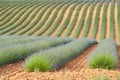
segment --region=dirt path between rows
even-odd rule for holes
[[[51,35],[52,36],[54,36],[59,30],[64,23],[68,15],[71,8],[74,4],[73,2],[68,8],[67,8],[62,20],[59,24],[57,28],[55,30]]]
[[[80,32],[78,36],[78,38],[82,37],[82,36],[84,32],[85,26],[86,26],[89,15],[91,6],[92,6],[92,2],[87,9],[86,16],[85,16],[83,25]]]
[[[120,34],[119,32],[118,34],[118,11],[117,7],[118,9],[117,4],[117,2],[115,2],[114,11],[114,17],[115,25],[114,23],[115,27],[114,27],[115,29],[114,33],[115,31],[115,39],[118,44],[119,42],[118,36],[119,33]]]
[[[7,12],[1,15],[2,18],[0,20],[0,24],[2,24],[2,22],[6,21],[7,18],[8,20],[10,16],[9,16],[10,15],[14,13],[18,8],[20,6],[14,7],[11,8],[7,11],[5,11]],[[7,14],[9,13],[9,15]],[[10,14],[10,12],[11,12],[11,13]],[[4,16],[4,17],[3,18],[3,16]],[[12,17],[13,17],[13,16],[12,15]]]
[[[16,20],[12,26],[16,25],[24,16],[26,14],[23,14],[17,21]],[[30,8],[28,9],[27,9],[26,13],[32,9]],[[6,28],[4,29],[6,29],[10,27],[10,26]],[[5,26],[7,24],[6,22]]]
[[[39,33],[41,29],[42,30],[44,28],[51,19],[55,12],[57,7],[58,7],[58,5],[55,7],[54,8],[46,21],[41,27],[40,29],[35,32],[35,33]]]
[[[78,26],[81,19],[82,14],[85,6],[87,5],[85,4],[83,4],[81,10],[80,10],[78,18],[76,23],[71,33],[70,37],[73,37]]]
[[[95,6],[93,11],[91,24],[89,30],[89,31],[87,35],[87,37],[91,37],[93,28],[94,28],[94,23],[97,11],[97,10],[99,3],[97,3],[96,6]]]
[[[9,22],[5,24],[5,25],[10,23],[11,22],[13,22],[16,17],[25,9],[25,7],[23,8],[15,15],[8,21]],[[6,19],[7,19],[7,18],[6,17]],[[18,18],[18,20],[19,20],[19,19]],[[14,21],[14,23],[15,23],[15,22]]]
[[[107,10],[107,15],[106,13],[107,18],[106,27],[106,33],[105,38],[109,38],[110,36],[110,16],[111,6],[111,2],[109,2]]]
[[[99,18],[98,29],[96,36],[96,40],[100,41],[99,40],[100,34],[102,24],[103,14],[104,7],[105,3],[103,3],[101,9]]]
[[[40,24],[41,20],[42,19],[44,19],[42,17],[44,16],[42,16],[38,22],[33,26],[35,27],[33,27],[23,35],[30,33],[29,32],[35,29],[36,27],[36,25]],[[37,19],[37,18],[44,9],[46,6],[44,5],[40,10],[36,16],[35,16],[34,20]],[[45,14],[45,13],[44,12],[44,14]]]
[[[33,13],[36,9],[37,7],[36,5],[36,8],[33,10],[32,11],[29,15],[29,16],[26,17],[24,21],[14,29],[14,30],[27,22],[33,14]],[[20,18],[20,19],[15,22],[14,24],[18,24],[19,22],[19,20],[20,22],[22,18],[23,19],[25,16],[25,14],[26,16],[31,9],[30,7]],[[15,34],[19,33],[21,30],[20,30],[15,33]]]
[[[46,10],[44,14],[40,20],[41,23],[42,19],[43,21],[45,17],[48,12],[51,8],[51,7],[55,6],[53,5],[51,6]],[[35,34],[38,33],[42,26],[38,29],[38,30],[33,33],[32,36],[33,36],[37,35]],[[45,24],[44,22],[43,26]]]
[[[27,72],[23,69],[22,65],[24,62],[25,61],[21,61],[17,63],[9,64],[5,65],[1,67],[0,68],[0,80],[91,80],[91,78],[98,76],[105,76],[105,75],[109,76],[112,80],[116,80],[116,79],[120,74],[120,70],[113,70],[97,69],[91,69],[87,68],[85,64],[87,59],[88,54],[96,47],[97,47],[97,45],[93,45],[90,47],[81,54],[81,55],[67,63],[60,69],[58,71],[52,72]],[[118,46],[119,52],[120,55],[120,46]]]
[[[31,16],[35,14],[34,13],[37,9],[38,7],[39,9],[39,6],[35,8],[30,14],[27,18],[22,24],[23,24],[30,19]],[[28,26],[32,24],[33,21],[32,19],[27,26],[22,29],[21,29],[15,33],[20,32],[23,30]],[[15,31],[20,27],[22,26],[18,26],[12,30],[10,31],[14,31],[15,29]],[[17,21],[13,24],[18,24],[20,22]],[[26,13],[22,14],[25,15],[25,14]],[[34,19],[35,18],[34,16],[33,20]]]
[[[72,14],[69,22],[67,26],[64,30],[60,36],[63,37],[69,28],[74,18],[77,11],[76,11],[79,5],[78,3],[76,7],[75,5],[75,8],[71,14]]]
[[[81,71],[79,70],[86,67],[86,65],[87,57],[90,52],[96,47],[98,46],[96,45],[92,45],[91,47],[87,49],[80,55],[76,58],[65,64],[60,70],[63,70],[64,72],[64,69],[71,71],[77,71],[75,72]],[[73,64],[74,64],[74,65],[73,66]]]
[[[37,18],[41,12],[43,10],[41,9],[45,9],[43,8],[46,6],[42,7],[32,20],[28,26],[32,24]],[[28,31],[27,31],[22,35],[25,35],[30,32]],[[31,30],[35,27],[33,27],[29,30]]]
[[[25,15],[23,14],[21,15],[15,22],[14,19],[16,19],[17,16],[22,13],[21,12],[23,12],[25,8],[22,9],[21,11],[19,11],[16,15],[14,15],[14,17],[12,19],[3,25],[5,28],[7,25],[8,27],[12,25],[16,24],[17,21],[21,18],[22,15]],[[11,22],[13,23],[11,24]],[[14,22],[14,23],[13,22]],[[8,25],[9,25],[9,26]]]
[[[60,10],[59,10],[57,15],[55,19],[52,23],[51,26],[41,35],[45,36],[48,31],[49,33],[49,30],[52,26],[53,28],[53,26],[59,18],[62,11],[65,5],[65,3]]]

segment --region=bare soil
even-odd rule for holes
[[[17,13],[17,14],[13,16],[14,17],[10,19],[10,22],[14,21],[14,20],[19,14],[19,13],[23,11],[25,9],[22,9],[22,10]],[[6,17],[6,19],[7,19],[7,18]],[[9,23],[9,22],[8,21],[8,23]]]
[[[42,30],[43,29],[46,24],[47,26],[47,24],[51,19],[54,14],[54,12],[57,10],[55,9],[59,6],[56,6],[53,10],[50,15],[46,21],[37,32],[39,33],[41,29]]]
[[[103,16],[102,18],[103,14],[104,6],[105,3],[103,3],[101,9],[99,19],[98,30],[96,36],[96,38],[99,42],[100,33],[102,24],[102,20]]]
[[[82,37],[82,36],[84,32],[85,27],[87,23],[88,18],[89,16],[90,10],[92,3],[91,3],[88,8],[86,14],[82,28],[78,36],[78,38]]]
[[[106,32],[106,36],[104,37],[109,38],[110,36],[110,13],[111,9],[110,11],[111,7],[111,3],[110,1],[107,9],[107,12],[106,17],[107,15],[107,19]]]
[[[78,4],[73,11],[74,12],[70,14],[72,14],[69,22],[67,26],[64,30],[60,36],[63,37],[69,28],[74,18],[77,11],[77,9],[79,5],[80,4]]]
[[[17,8],[13,7],[6,12],[6,13],[9,12],[13,11],[13,12],[17,10]],[[2,19],[1,21],[0,19],[0,23],[1,25],[2,21],[5,21],[9,16],[8,15],[3,18]],[[1,16],[4,15],[3,13]]]
[[[37,5],[33,11],[32,9],[32,12],[28,15],[30,16],[26,16],[28,17],[18,26],[14,29],[12,30],[14,30],[20,27],[20,25],[22,25],[26,23],[28,20],[29,22],[30,17],[34,14],[35,11],[38,6]],[[22,14],[21,20],[24,16],[25,18],[25,15],[29,14],[28,13],[31,9],[30,7],[24,14],[23,16]],[[16,34],[21,32],[24,28],[16,32]],[[17,22],[16,23],[16,24],[20,22],[19,21]],[[31,24],[32,19],[30,22]],[[26,27],[27,27],[27,26],[26,25]]]
[[[67,8],[62,20],[59,24],[57,28],[55,30],[51,35],[52,36],[54,36],[59,30],[64,23],[68,15],[70,10],[73,5],[72,3],[68,8]]]
[[[59,17],[65,5],[63,5],[61,9],[59,11],[55,19],[52,23],[50,27],[42,34],[44,36],[54,24],[55,24]]]
[[[115,27],[114,26],[115,30],[114,33],[115,31],[115,38],[116,42],[119,42],[118,37],[118,35],[119,33],[120,34],[119,32],[118,34],[118,11],[117,7],[118,9],[117,4],[117,2],[115,2],[114,11],[114,17],[115,25],[114,23]]]
[[[28,26],[32,24],[33,24],[33,23],[37,18],[41,12],[43,10],[41,9],[45,9],[43,8],[41,8],[32,20],[28,25]],[[32,27],[29,31],[27,31],[22,35],[25,35],[31,30],[36,26]],[[45,6],[44,5],[44,7],[45,7]]]
[[[70,37],[73,37],[78,26],[83,12],[84,8],[86,5],[84,4],[81,9],[79,13],[79,16],[75,25],[71,33]]]
[[[93,12],[92,19],[89,31],[87,35],[87,37],[90,37],[92,35],[92,31],[94,26],[95,17],[97,12],[97,8],[99,3],[98,2],[94,8]]]
[[[41,19],[41,22],[43,20],[50,9],[53,5],[47,9]],[[32,34],[32,36],[36,35],[39,31],[40,29],[41,31],[42,25],[37,31]],[[45,24],[44,22],[43,26]],[[50,15],[49,14],[49,16],[50,16]],[[49,18],[49,17],[48,16],[48,18]]]
[[[40,24],[41,20],[42,18],[43,20],[42,16],[43,17],[42,15],[41,19],[37,22],[37,25],[36,23],[34,27],[33,27],[28,31],[23,35],[25,35],[29,33],[30,31],[35,29],[38,24]],[[38,19],[37,18],[42,11],[46,6],[43,6],[41,10],[40,8],[40,10],[37,15],[36,15],[34,19]]]
[[[34,13],[37,9],[39,7],[36,7],[30,14],[27,18],[22,24],[26,24],[24,23],[29,20],[29,19]],[[33,20],[31,20],[29,24],[27,26],[20,30],[17,32],[20,32],[25,29],[26,29],[26,27],[32,24],[32,23],[35,19],[37,17],[34,17]],[[13,31],[20,27],[20,26],[17,27],[12,30]],[[26,11],[27,12],[22,15],[24,18],[24,15],[28,12]],[[17,21],[13,24],[17,24],[18,22]],[[22,19],[22,18],[21,17],[21,19]],[[20,21],[20,20],[19,19],[19,21]]]

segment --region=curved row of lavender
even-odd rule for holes
[[[48,71],[55,70],[61,67],[67,62],[81,54],[82,54],[83,51],[92,45],[97,43],[97,41],[93,39],[83,38],[79,39],[74,40],[67,44],[60,46],[56,47],[43,51],[38,52],[27,58],[25,62],[24,67],[27,71],[32,71],[30,72],[38,70],[39,71]]]
[[[106,39],[101,42],[93,51],[89,54],[87,64],[90,68],[96,68],[111,69],[115,69],[117,67],[118,63],[118,56],[117,45],[115,41],[113,39],[109,38],[110,39]]]

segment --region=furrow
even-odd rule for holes
[[[120,32],[119,34],[118,29],[119,31],[118,26],[119,28],[118,23],[118,11],[117,2],[115,2],[114,9],[114,17],[115,25],[114,23],[115,27],[114,26],[115,30],[114,33],[115,31],[115,38],[116,42],[120,44],[119,36]]]
[[[106,33],[105,38],[109,38],[110,36],[110,13],[111,3],[110,1],[107,9],[107,16],[106,14],[107,18],[107,22],[106,29]]]
[[[29,8],[23,16],[21,16],[21,19],[25,19],[18,23],[16,22],[17,23],[9,27],[6,28],[0,32],[0,34],[3,34],[14,29],[14,28],[16,28],[18,25],[22,25],[22,23],[25,23],[26,20],[27,20],[26,18],[28,18],[29,17],[29,14],[31,14],[30,12],[32,12],[34,8],[35,9],[37,7],[37,5],[32,7],[32,8]],[[28,14],[28,13],[30,13]]]
[[[40,26],[40,28],[32,35],[35,35],[40,36],[45,30],[46,26],[51,19],[58,5],[61,5],[56,3],[53,7],[51,7],[50,11],[49,9],[45,17],[48,16],[47,19],[48,20],[45,20],[44,24]],[[48,27],[48,26],[47,25],[47,27]]]
[[[49,26],[48,29],[42,34],[43,36],[48,35],[46,34],[52,30],[49,29],[54,29],[54,25],[57,21],[59,18],[60,14],[62,11],[66,3],[62,4],[64,5],[61,5],[59,9],[57,10],[59,11],[55,10],[57,11],[55,17],[55,18],[51,25],[50,24],[50,28]],[[54,14],[55,14],[55,13],[54,12]]]
[[[78,36],[78,38],[82,37],[82,35],[84,32],[85,26],[87,22],[88,16],[89,18],[90,9],[92,5],[92,3],[91,3],[88,8],[86,14],[85,19],[84,17],[84,22],[80,32]]]
[[[61,27],[64,23],[66,19],[68,14],[69,14],[69,11],[74,4],[74,3],[70,5],[67,9],[62,20],[59,24],[57,28],[55,30],[51,35],[51,36],[55,36],[58,31],[59,31]]]
[[[91,37],[92,33],[92,31],[94,27],[95,22],[93,21],[95,21],[95,17],[97,12],[97,7],[98,9],[99,2],[98,2],[95,7],[93,11],[91,24],[90,27],[89,31],[87,35],[87,37]]]
[[[61,37],[65,36],[65,35],[71,24],[74,18],[77,11],[76,11],[79,5],[80,4],[76,4],[76,5],[72,13],[70,14],[72,14],[68,24],[64,30],[63,31],[61,35],[60,34]]]
[[[97,33],[96,38],[99,42],[100,37],[99,39],[100,36],[100,33],[102,24],[102,20],[103,16],[102,18],[103,14],[104,6],[105,3],[103,3],[100,11],[99,21]]]
[[[42,9],[40,13],[37,18],[37,22],[36,20],[34,24],[33,23],[31,27],[31,24],[28,28],[29,32],[28,30],[27,35],[29,35],[33,36],[33,33],[34,35],[37,31],[38,30],[39,30],[42,25],[43,25],[46,20],[46,18],[45,20],[46,15],[51,7],[54,3],[52,3],[48,5],[43,8]],[[48,18],[48,17],[47,16],[47,18]],[[32,26],[33,26],[33,27],[32,28]]]
[[[73,37],[75,33],[75,31],[77,28],[81,19],[82,14],[85,7],[85,4],[83,4],[81,10],[80,10],[78,18],[74,28],[73,29],[71,33],[70,37]]]

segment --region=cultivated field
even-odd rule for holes
[[[79,38],[84,37],[91,37],[96,39],[100,41],[104,39],[105,38],[113,38],[118,42],[116,43],[120,42],[120,22],[120,9],[119,11],[120,1],[118,0],[119,1],[109,0],[83,0],[85,1],[79,0],[64,0],[60,1],[54,0],[50,1],[52,0],[45,1],[47,0],[31,1],[28,0],[24,1],[3,1],[1,0],[0,3],[0,34],[11,35],[15,34],[18,35],[42,36],[40,35],[48,36],[61,36],[59,37],[66,36]]]
[[[120,80],[120,22],[120,0],[0,0],[0,80],[107,80],[105,79],[92,79],[98,77],[106,76],[110,78],[110,80]]]

